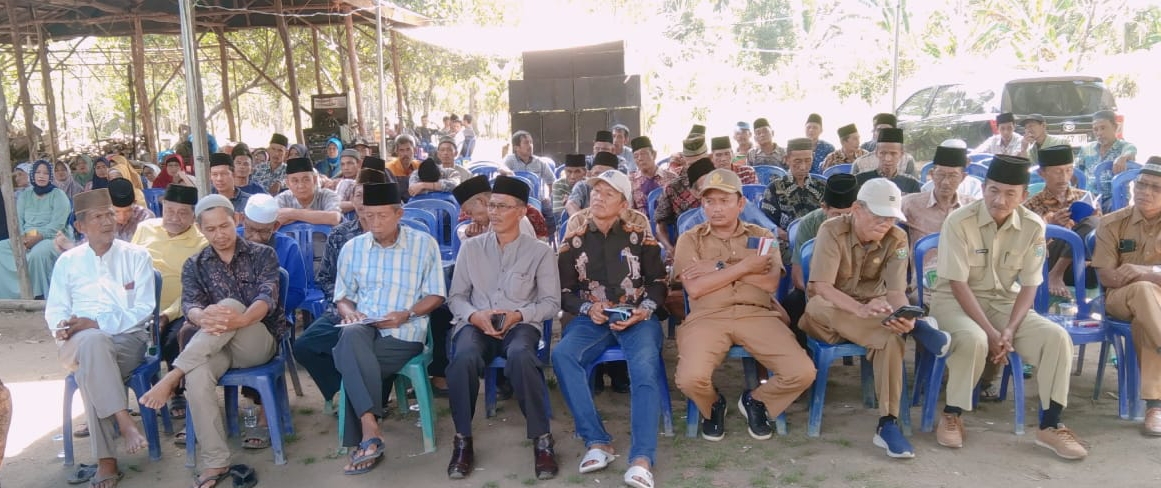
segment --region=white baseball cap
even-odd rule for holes
[[[627,175],[617,170],[607,170],[599,175],[588,179],[587,182],[591,188],[595,188],[597,182],[603,182],[607,183],[623,194],[627,202],[632,203],[633,199],[631,183]]]
[[[263,224],[268,224],[272,223],[276,220],[279,208],[277,201],[274,197],[264,193],[252,195],[248,200],[244,212],[245,216],[256,223]]]
[[[901,209],[902,197],[901,191],[891,180],[884,178],[875,178],[864,182],[857,194],[857,200],[865,202],[867,209],[872,213],[881,217],[893,217],[906,223],[906,218]]]

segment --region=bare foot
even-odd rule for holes
[[[121,426],[121,435],[124,440],[126,451],[130,454],[134,454],[144,449],[148,449],[148,439],[139,431],[135,425],[130,425],[128,426]]]
[[[166,405],[169,399],[173,397],[176,383],[171,384],[163,379],[156,384],[152,388],[139,398],[139,403],[146,407],[154,409],[159,409]]]

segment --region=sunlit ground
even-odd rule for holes
[[[13,418],[5,452],[5,460],[19,458],[26,449],[38,440],[61,433],[64,383],[62,379],[31,382],[4,383],[10,390],[14,406]],[[80,395],[76,394],[73,400],[71,414],[75,422],[84,415],[84,410]],[[55,446],[55,451],[60,451],[64,444],[59,442]]]

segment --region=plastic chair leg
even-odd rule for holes
[[[1130,414],[1128,407],[1128,376],[1125,365],[1128,361],[1125,352],[1125,338],[1119,334],[1114,333],[1110,331],[1109,338],[1112,343],[1117,360],[1116,368],[1117,370],[1118,392],[1118,416],[1122,419],[1128,420]]]
[[[924,394],[924,400],[921,406],[921,432],[932,432],[934,428],[934,421],[938,404],[940,384],[946,367],[946,358],[932,358],[929,375],[927,379],[927,385]]]
[[[816,366],[816,378],[814,384],[811,389],[811,396],[807,434],[808,437],[819,437],[825,399],[825,392],[829,375],[830,363],[835,359],[832,354],[821,350],[816,350],[814,355]]]
[[[149,456],[151,461],[158,461],[161,457],[160,440],[158,426],[158,411],[154,409],[143,406],[139,406],[142,423],[148,443]],[[130,378],[130,385],[134,392],[136,397],[144,395],[148,390],[148,385],[141,385],[142,381],[138,377],[134,376]],[[168,412],[164,411],[167,407],[163,407],[163,415],[168,418]]]
[[[275,465],[283,465],[287,463],[284,448],[282,423],[282,403],[279,398],[276,390],[275,381],[284,381],[284,377],[277,379],[268,376],[257,378],[257,389],[263,404],[263,408],[269,429],[271,448],[273,452]]]
[[[291,379],[294,390],[297,397],[304,397],[297,369],[296,363],[292,355],[287,357],[286,363],[287,367],[287,371]]]
[[[1078,353],[1077,358],[1075,362],[1075,369],[1073,373],[1074,376],[1080,376],[1082,373],[1086,348],[1086,344],[1082,344],[1078,346]]]
[[[344,450],[343,441],[344,437],[347,412],[346,408],[347,402],[345,391],[345,385],[341,382],[337,400],[336,403],[336,407],[338,410],[338,427],[337,431],[338,437],[338,446],[340,451]]]
[[[1106,340],[1101,342],[1101,346],[1098,356],[1098,363],[1094,387],[1093,400],[1098,400],[1099,398],[1102,387],[1103,379],[1108,359],[1110,341]]]
[[[493,418],[496,414],[496,407],[497,385],[496,387],[497,376],[496,369],[491,367],[486,367],[484,375],[485,377],[485,402],[486,418]]]
[[[64,466],[73,466],[75,462],[74,453],[73,433],[71,412],[72,410],[72,401],[74,394],[78,388],[73,375],[69,374],[65,379],[65,383],[63,405],[63,420],[62,425],[63,447],[65,455],[64,462]]]
[[[656,380],[660,387],[659,393],[661,405],[662,423],[662,435],[669,437],[674,436],[673,425],[673,417],[672,406],[664,362],[662,355],[658,355],[659,365],[659,378]]]
[[[860,370],[864,408],[876,408],[877,404],[873,373],[873,366],[866,356],[860,356],[861,372]]]
[[[434,396],[425,368],[418,365],[408,365],[401,373],[409,379],[414,390],[418,406],[425,453],[430,453],[436,450],[434,429],[436,413],[434,403]],[[400,401],[400,406],[407,402]]]
[[[240,435],[240,428],[238,423],[239,409],[239,390],[237,386],[223,386],[224,392],[225,415],[224,419],[227,437],[235,437]],[[269,407],[264,398],[263,403]]]
[[[185,467],[192,469],[196,467],[196,429],[191,412],[190,406],[187,404],[187,412],[185,429],[186,433],[186,460]]]
[[[935,356],[925,353],[922,347],[917,347],[915,351],[915,363],[916,367],[914,388],[912,393],[911,406],[917,407],[922,405],[924,395],[927,390],[930,376],[931,376]]]
[[[1025,398],[1022,360],[1016,352],[1009,353],[1008,363],[1005,367],[1001,382],[1001,386],[999,398],[1002,401],[1006,399],[1009,379],[1012,381],[1014,392],[1014,408],[1015,412],[1014,425],[1014,431],[1016,435],[1023,435],[1025,432]]]

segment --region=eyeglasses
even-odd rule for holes
[[[961,179],[964,177],[964,173],[954,172],[936,172],[934,171],[930,173],[933,180],[941,180],[939,181],[950,179]]]
[[[1150,193],[1161,193],[1161,185],[1150,183],[1143,182],[1138,180],[1139,181],[1134,182],[1134,190],[1139,191],[1143,190]]]
[[[511,209],[520,208],[516,205],[503,204],[499,203],[488,203],[486,206],[488,210],[493,211],[491,210],[498,211],[507,211]]]

